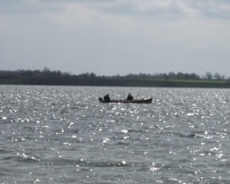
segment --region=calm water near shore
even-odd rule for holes
[[[29,184],[33,183],[44,184],[72,184],[76,183],[95,184],[140,184],[165,183],[169,184],[186,183],[230,183],[230,90],[226,89],[153,88],[83,87],[37,86],[22,86],[0,85],[0,184]],[[129,92],[136,98],[146,98],[153,97],[153,104],[100,104],[98,98],[108,93],[114,99],[124,99]]]

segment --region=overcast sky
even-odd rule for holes
[[[92,72],[98,75],[125,75],[131,73],[135,74],[144,73],[152,74],[173,72],[194,73],[201,75],[207,72],[217,73],[230,77],[230,0],[116,0],[0,0],[0,70],[11,70],[26,69],[33,70],[37,69],[42,70],[45,66],[51,70],[59,70],[63,72],[68,72],[72,74],[79,74],[87,72]]]

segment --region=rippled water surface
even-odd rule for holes
[[[0,91],[0,184],[54,183],[63,184],[77,183],[120,184],[185,183],[230,183],[230,144],[229,140],[230,132],[230,90],[224,89],[183,89],[161,88],[125,88],[91,87],[10,86],[2,85]],[[111,98],[124,99],[130,91],[135,98],[144,98],[153,97],[153,104],[100,104],[97,98],[109,93]]]

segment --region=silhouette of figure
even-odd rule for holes
[[[127,97],[127,100],[133,100],[133,96],[129,93]]]
[[[104,96],[104,102],[109,102],[110,100],[110,98],[108,94]]]

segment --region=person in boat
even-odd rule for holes
[[[129,93],[127,97],[127,100],[133,100],[133,96]]]
[[[104,96],[104,102],[109,102],[110,100],[110,98],[108,94]]]

